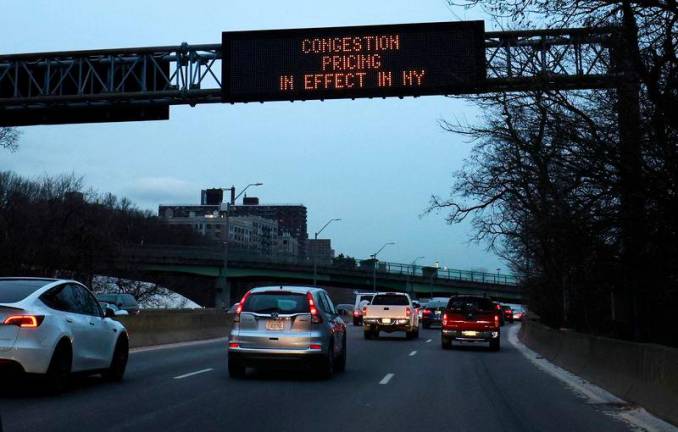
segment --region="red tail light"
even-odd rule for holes
[[[500,318],[498,314],[494,316],[494,321],[495,327],[499,327],[500,323]]]
[[[357,317],[361,315],[360,311],[359,310],[355,310],[353,313],[354,316]]]
[[[429,309],[424,309],[423,314],[424,315],[431,315],[432,313],[433,312]]]
[[[445,313],[443,314],[442,325],[445,326],[446,326],[448,322],[448,318],[447,313]]]
[[[405,311],[406,315],[406,317],[410,318],[412,313],[411,308],[407,307],[406,307]]]
[[[22,328],[37,328],[42,322],[45,316],[29,315],[16,315],[14,316],[10,316],[5,319],[3,323],[6,325],[15,325]]]
[[[229,348],[239,348],[239,344],[237,343],[229,343]]]
[[[233,318],[233,322],[240,322],[240,315],[244,307],[245,303],[247,299],[250,294],[249,290],[242,298],[235,311],[234,317]]]
[[[319,344],[310,344],[309,347],[309,349],[314,350],[321,350],[322,348],[323,347]]]
[[[307,298],[309,306],[311,317],[312,324],[313,323],[322,323],[323,321],[316,306],[311,292],[307,292]]]

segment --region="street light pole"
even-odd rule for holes
[[[377,255],[386,247],[390,245],[394,245],[397,243],[393,242],[387,242],[376,252],[373,254],[371,256],[373,260],[373,291],[376,292],[376,273]]]
[[[314,250],[313,253],[313,270],[314,268],[313,285],[315,287],[317,287],[317,263],[316,250]],[[318,231],[315,233],[314,238],[317,242],[318,238],[318,235],[328,226],[333,222],[343,220],[340,218],[332,218]],[[317,243],[316,241],[315,245],[317,248]]]
[[[419,259],[423,259],[426,257],[422,256],[417,256],[411,263],[411,274],[414,278],[415,274],[416,268],[415,269],[416,263]],[[407,278],[406,283],[407,281],[406,291],[410,292],[410,272],[407,272]],[[412,288],[412,294],[414,294],[414,290]]]
[[[235,204],[238,198],[251,186],[262,186],[264,183],[258,182],[259,183],[249,184],[232,200],[227,200],[224,221],[221,232],[221,235],[224,249],[223,254],[222,280],[221,285],[223,297],[221,306],[225,307],[229,306],[230,300],[230,293],[228,283],[228,261],[230,233],[230,222],[229,220],[231,204]],[[231,186],[230,188],[222,188],[222,190],[227,190],[231,191],[231,196],[235,195],[235,186]]]

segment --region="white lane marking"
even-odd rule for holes
[[[390,380],[394,377],[394,373],[389,373],[384,376],[384,378],[378,383],[382,385],[388,384]]]
[[[593,404],[626,404],[626,402],[603,389],[568,371],[553,364],[523,344],[517,337],[520,326],[513,326],[509,329],[508,340],[513,345],[535,366],[563,382],[577,394],[583,397]],[[634,426],[648,432],[678,432],[678,428],[652,415],[643,408],[641,407],[609,414],[619,417]]]
[[[208,339],[204,340],[183,342],[168,344],[134,348],[130,349],[129,353],[134,354],[144,352],[162,350],[178,348],[200,345],[204,345],[219,342],[227,342],[229,338],[215,338],[213,339]]]
[[[432,341],[432,339],[428,339],[424,342],[427,343],[433,342]]]
[[[417,354],[417,353],[416,349],[415,351],[410,352],[409,356],[413,356]]]
[[[208,368],[206,369],[205,369],[193,372],[178,376],[174,377],[173,379],[177,380],[182,379],[200,374],[206,373],[211,371],[214,369],[212,368]]]

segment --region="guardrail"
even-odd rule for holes
[[[443,268],[377,261],[371,259],[359,260],[345,259],[335,260],[331,263],[325,262],[317,262],[317,268],[319,273],[326,271],[362,271],[370,273],[375,272],[379,275],[389,274],[428,279],[432,284],[437,280],[452,280],[473,282],[489,284],[515,286],[519,284],[519,278],[513,275],[447,268]],[[203,261],[213,261],[223,262],[225,252],[221,249],[212,247],[190,246],[152,245],[140,247],[128,248],[123,251],[123,257],[138,259],[142,257],[153,258],[170,258]],[[240,251],[230,251],[228,255],[228,263],[253,263],[262,264],[300,266],[312,272],[313,264],[313,259],[288,255],[266,255],[256,254]]]

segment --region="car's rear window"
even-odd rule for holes
[[[121,296],[121,300],[124,306],[136,306],[137,302],[133,295],[129,294],[122,294]]]
[[[371,305],[387,305],[406,306],[410,304],[407,297],[403,295],[391,294],[386,294],[384,295],[376,295],[372,301]]]
[[[433,301],[428,303],[427,303],[425,307],[430,308],[442,308],[446,307],[447,303],[448,302],[442,301]]]
[[[494,311],[495,309],[494,303],[488,299],[473,297],[452,297],[448,303],[447,308],[459,312],[472,310],[489,311]]]
[[[243,312],[264,313],[277,313],[284,314],[305,313],[310,311],[306,294],[283,292],[264,292],[262,293],[254,293],[248,296],[243,308]]]
[[[371,301],[373,297],[373,295],[360,295],[358,299],[358,302],[367,301]]]
[[[96,295],[96,299],[99,301],[110,303],[116,303],[117,301],[117,295],[115,294],[98,294],[100,295]]]
[[[40,288],[51,282],[46,280],[0,280],[0,303],[13,303],[21,301]]]

